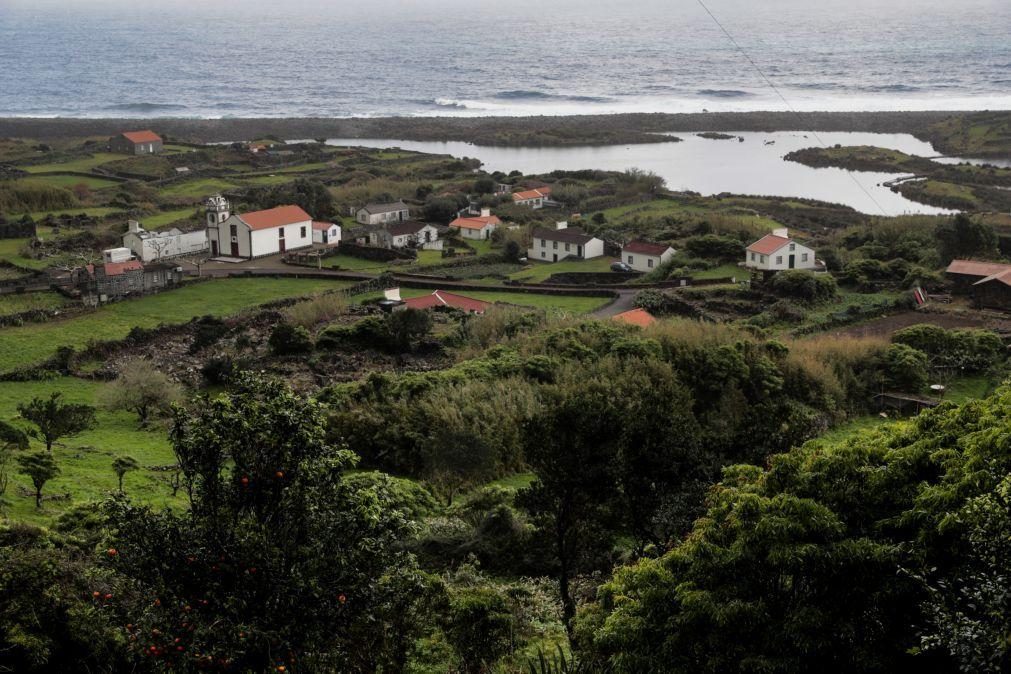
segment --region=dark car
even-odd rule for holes
[[[633,270],[629,265],[623,262],[619,261],[614,261],[610,266],[611,272],[632,272]]]

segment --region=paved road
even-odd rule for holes
[[[600,317],[610,317],[634,308],[633,304],[635,296],[638,291],[637,289],[621,289],[615,291],[618,295],[617,299],[609,304],[593,312],[592,315]]]

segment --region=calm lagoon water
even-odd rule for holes
[[[402,149],[480,159],[488,171],[518,171],[529,174],[584,169],[622,170],[633,168],[652,171],[664,177],[670,189],[696,191],[705,195],[723,193],[802,197],[844,204],[869,214],[899,215],[909,213],[934,214],[951,212],[907,200],[881,184],[905,174],[850,172],[834,168],[816,169],[783,160],[783,156],[793,150],[820,145],[875,145],[922,156],[933,156],[937,154],[931,145],[905,134],[776,132],[772,133],[741,132],[733,134],[745,140],[711,140],[688,134],[677,134],[684,142],[668,143],[557,148],[508,147],[480,146],[462,142],[423,142],[419,141],[345,138],[327,140],[330,145]]]

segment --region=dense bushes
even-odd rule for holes
[[[932,368],[967,373],[983,372],[995,365],[1005,352],[1001,339],[990,330],[963,329],[949,330],[936,325],[922,324],[913,326],[897,331],[892,338],[896,344],[903,344],[918,350],[926,355]]]
[[[73,208],[79,204],[71,191],[62,188],[38,183],[13,181],[15,182],[0,182],[0,212],[13,213],[21,213],[41,211],[53,211]]]
[[[743,259],[745,247],[741,241],[733,238],[712,234],[693,236],[685,240],[684,249],[691,255],[698,258],[711,259],[727,262],[736,262]]]
[[[815,274],[806,270],[786,270],[774,275],[770,285],[772,292],[778,295],[813,302],[823,302],[833,299],[836,295],[836,283],[833,277],[827,274]]]
[[[322,350],[328,350],[346,348],[371,348],[393,352],[402,352],[415,350],[429,336],[433,325],[431,315],[427,311],[407,308],[389,314],[368,316],[350,325],[342,326],[333,326],[323,331],[317,341],[317,347]]]
[[[302,355],[311,352],[313,348],[312,337],[306,328],[300,325],[294,325],[287,323],[280,323],[271,331],[268,341],[272,354],[280,356]]]

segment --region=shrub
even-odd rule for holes
[[[283,356],[304,354],[312,351],[313,347],[312,337],[306,328],[286,323],[281,323],[274,328],[268,340],[271,351],[274,355]]]
[[[921,391],[926,385],[928,380],[927,368],[928,364],[927,356],[923,352],[904,344],[891,344],[883,356],[881,365],[884,386],[889,389],[914,393]]]
[[[934,368],[939,368],[970,372],[982,372],[995,365],[1004,351],[1003,343],[996,334],[988,330],[965,329],[948,330],[936,325],[921,324],[911,326],[898,331],[891,337],[894,343],[907,345],[926,354]]]
[[[712,234],[693,236],[685,240],[684,249],[694,257],[724,261],[737,261],[743,257],[745,248],[743,244],[738,240],[728,237]]]
[[[772,292],[778,295],[814,302],[825,302],[835,297],[837,292],[835,279],[826,274],[815,274],[807,270],[799,270],[795,269],[780,272],[774,276],[770,285]]]
[[[462,672],[476,673],[488,668],[510,650],[513,627],[513,617],[505,600],[494,589],[478,587],[461,590],[451,599],[449,614],[445,627],[447,638],[460,656]]]
[[[190,353],[195,353],[218,342],[227,333],[229,329],[223,321],[213,316],[207,315],[195,320],[195,325],[193,339],[190,348]]]

